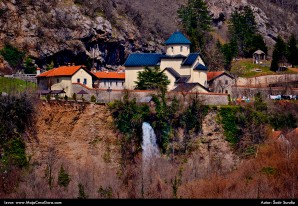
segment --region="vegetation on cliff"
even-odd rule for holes
[[[0,192],[9,192],[14,188],[18,181],[18,175],[15,174],[20,171],[19,169],[24,167],[28,165],[28,158],[25,151],[25,144],[24,140],[25,136],[25,132],[32,126],[34,115],[34,109],[33,104],[30,98],[26,94],[22,94],[18,96],[10,95],[0,96],[0,154],[1,152],[0,161],[0,183],[1,187]]]

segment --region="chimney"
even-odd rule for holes
[[[68,63],[68,66],[72,65],[70,64],[72,63]]]
[[[72,63],[72,66],[75,66],[75,63]]]
[[[41,71],[40,72],[40,68],[37,68],[36,71],[36,76],[40,75]]]

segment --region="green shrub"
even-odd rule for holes
[[[55,94],[54,98],[56,99],[54,100],[59,100],[59,98],[58,94]]]
[[[76,93],[73,93],[72,97],[74,101],[77,101],[77,97]]]
[[[234,147],[238,141],[238,136],[239,130],[237,126],[237,119],[236,115],[239,110],[239,108],[237,107],[227,106],[229,107],[222,107],[220,110],[221,122],[223,126],[225,136],[227,141],[231,143]]]
[[[25,151],[25,144],[23,140],[19,137],[15,137],[11,139],[4,145],[4,156],[2,160],[3,163],[8,164],[10,163],[16,165],[20,167],[23,167],[28,165],[28,162]]]
[[[261,170],[262,173],[266,175],[273,175],[277,174],[277,169],[272,167],[263,167]]]
[[[84,186],[80,183],[78,184],[79,192],[78,199],[87,199],[88,197],[89,196],[85,193],[84,188]]]
[[[66,101],[68,100],[68,96],[66,94],[64,97],[65,102]]]
[[[111,187],[108,187],[104,188],[101,186],[98,190],[98,192],[101,198],[109,199],[113,198],[113,192]]]
[[[33,59],[29,57],[28,56],[25,60],[24,65],[24,72],[27,74],[35,74],[36,72],[36,68],[37,68],[34,63]]]
[[[67,174],[62,165],[61,165],[58,177],[58,185],[65,187],[67,187],[71,179],[69,175],[70,174]]]
[[[49,101],[50,101],[51,97],[51,95],[49,94],[46,95],[46,100]]]
[[[96,98],[93,94],[90,99],[91,102],[96,102]]]
[[[15,68],[21,66],[23,59],[25,55],[25,53],[21,52],[16,48],[8,44],[1,50],[0,49],[0,53],[4,58],[10,65],[11,66]]]

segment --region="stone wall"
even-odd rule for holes
[[[244,86],[248,87],[249,86],[266,87],[270,85],[270,84],[274,84],[284,82],[289,82],[298,81],[298,74],[284,74],[282,75],[268,75],[250,78],[238,78],[237,81],[237,86]]]
[[[263,98],[269,98],[269,95],[298,95],[298,88],[282,87],[253,87],[237,86],[233,86],[232,89],[231,98],[237,98],[245,96],[246,97],[253,98],[256,93],[260,92]]]
[[[105,89],[91,89],[86,87],[81,84],[74,83],[73,86],[73,90],[76,94],[77,93],[81,90],[85,90],[89,94],[84,94],[83,96],[86,101],[90,101],[92,94],[96,97],[98,102],[102,102],[105,103],[122,98],[124,94],[124,90],[113,90],[109,92]],[[228,95],[226,94],[210,93],[190,93],[174,92],[170,92],[166,95],[171,98],[175,96],[178,98],[187,98],[192,97],[196,95],[201,99],[203,104],[210,105],[228,105]],[[139,101],[142,97],[151,96],[152,94],[156,94],[156,92],[155,91],[141,90],[130,90],[130,94],[134,97]],[[77,100],[81,100],[82,95],[77,94]]]

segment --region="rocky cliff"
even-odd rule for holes
[[[89,64],[96,63],[98,68],[102,66],[110,68],[114,68],[123,64],[128,54],[135,51],[150,52],[163,52],[163,41],[180,26],[176,11],[183,2],[176,0],[169,2],[165,0],[152,0],[148,1],[134,0],[115,0],[111,1],[97,0],[86,1],[82,0],[45,0],[41,1],[23,0],[2,0],[0,4],[0,48],[7,44],[11,44],[34,58],[39,67],[44,67],[53,61],[56,67],[70,62],[78,64]],[[292,7],[278,4],[269,1],[240,0],[236,1],[228,0],[207,0],[213,18],[215,31],[222,39],[227,39],[227,21],[233,11],[247,5],[253,8],[258,25],[258,30],[265,38],[269,46],[273,46],[275,37],[280,34],[286,37],[292,32],[297,33],[297,3],[291,3]]]
[[[202,134],[191,140],[193,152],[188,154],[166,154],[150,162],[150,172],[144,173],[142,166],[142,153],[140,152],[134,161],[129,160],[122,166],[123,158],[121,154],[121,138],[127,138],[117,132],[114,126],[113,119],[107,107],[103,105],[55,102],[39,102],[36,106],[36,121],[35,132],[29,132],[26,142],[26,153],[29,158],[29,167],[25,169],[18,187],[13,194],[0,194],[0,197],[27,198],[76,198],[78,194],[78,184],[83,184],[85,192],[89,198],[106,198],[108,194],[114,198],[173,198],[173,186],[178,188],[181,184],[185,184],[194,180],[208,178],[211,173],[217,172],[221,174],[227,174],[236,168],[239,163],[239,157],[235,155],[224,137],[222,128],[216,121],[217,113],[213,111],[208,114],[203,121]],[[58,178],[61,165],[70,176],[71,180],[66,188],[59,186]]]

